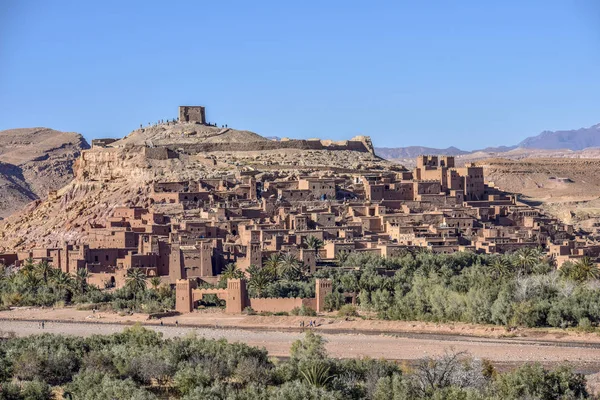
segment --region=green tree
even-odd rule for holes
[[[506,277],[510,274],[511,267],[510,263],[507,258],[501,255],[496,255],[487,266],[489,273],[494,279],[498,279]]]
[[[152,288],[156,290],[161,284],[162,282],[160,277],[156,276],[153,276],[149,281]]]
[[[590,258],[591,257],[586,256],[578,260],[574,263],[565,264],[560,270],[561,276],[565,277],[572,280],[579,282],[585,282],[589,280],[598,279],[600,278],[600,270],[595,262]]]
[[[67,301],[70,297],[73,291],[74,283],[73,279],[70,274],[58,270],[53,274],[52,279],[53,283],[60,295],[63,300]]]
[[[319,250],[324,246],[324,242],[320,239],[315,236],[312,235],[307,237],[304,241],[304,243],[308,249],[311,249],[316,251],[316,256],[319,257]]]
[[[88,286],[89,273],[88,269],[84,267],[85,268],[79,268],[76,273],[76,277],[77,285],[79,289],[79,292],[83,294],[87,292]]]
[[[51,275],[53,271],[53,267],[49,264],[47,260],[43,260],[38,263],[36,267],[36,271],[42,278],[45,285],[47,285],[49,276]]]
[[[240,279],[245,277],[245,276],[244,272],[239,269],[235,263],[229,263],[224,270],[221,275],[223,279],[227,280],[228,279]]]
[[[278,270],[280,262],[281,262],[281,254],[277,253],[272,253],[263,263],[263,268],[265,268],[272,272],[274,274],[276,274]]]
[[[295,361],[322,360],[328,356],[325,347],[325,341],[322,336],[316,334],[312,331],[307,331],[303,340],[299,339],[293,342],[290,351],[290,358]]]
[[[518,250],[514,253],[514,265],[519,272],[526,274],[530,274],[535,266],[541,261],[541,255],[538,249],[533,248],[529,247],[525,247]]]
[[[292,280],[298,277],[301,271],[301,266],[299,260],[291,253],[285,253],[282,257],[280,262],[278,266],[278,274],[282,279]]]
[[[246,270],[249,275],[248,287],[255,292],[257,297],[263,297],[265,292],[270,284],[275,278],[270,269],[262,268],[252,265]]]
[[[347,251],[339,251],[336,253],[335,260],[336,264],[341,267],[345,265],[349,258],[349,252]]]
[[[145,290],[147,282],[146,283],[147,278],[146,274],[139,268],[132,268],[128,270],[125,282],[125,286],[134,293],[134,296],[141,291]]]

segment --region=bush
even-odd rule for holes
[[[578,322],[578,329],[585,332],[592,332],[595,330],[593,325],[591,321],[586,317],[582,317]]]
[[[23,383],[21,393],[24,399],[31,400],[50,400],[54,398],[50,386],[46,382],[35,380],[37,381],[32,381]]]
[[[45,334],[21,338],[9,337],[0,340],[0,400],[48,400],[52,398],[50,384],[58,386],[53,392],[66,394],[64,398],[87,400],[153,400],[167,398],[186,400],[213,399],[259,400],[328,399],[420,399],[482,400],[487,399],[588,399],[585,377],[564,366],[550,372],[539,365],[526,365],[507,373],[498,372],[488,363],[472,359],[467,353],[447,353],[442,357],[422,359],[402,371],[394,362],[366,359],[336,360],[328,357],[324,338],[310,330],[292,344],[289,359],[284,361],[269,360],[267,350],[250,347],[241,343],[228,343],[224,340],[211,340],[192,336],[164,339],[160,333],[136,325],[109,336],[94,335],[84,338]]]
[[[257,314],[255,310],[251,307],[247,307],[243,310],[243,314],[248,315],[255,315]]]
[[[315,310],[309,307],[303,305],[300,307],[295,307],[295,308],[291,310],[290,314],[296,316],[317,316],[317,314]]]
[[[338,317],[358,317],[359,315],[356,307],[352,305],[348,304],[343,306],[342,306],[338,312]]]

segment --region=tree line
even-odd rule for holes
[[[77,270],[76,274],[69,274],[51,266],[48,262],[42,261],[35,263],[30,259],[25,262],[23,266],[17,269],[0,265],[0,298],[2,307],[19,306],[34,306],[59,307],[71,304],[90,307],[99,307],[119,312],[140,312],[153,313],[175,309],[175,292],[169,285],[162,284],[159,277],[148,278],[142,270],[135,268],[130,269],[127,274],[124,287],[113,290],[102,290],[96,286],[88,283],[89,274],[87,269],[83,268]]]

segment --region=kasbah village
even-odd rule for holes
[[[307,277],[324,268],[353,268],[339,262],[356,253],[388,257],[417,252],[447,253],[464,252],[505,254],[523,249],[540,249],[560,265],[586,257],[599,258],[600,245],[574,232],[573,227],[518,201],[518,196],[502,191],[486,180],[483,168],[470,164],[458,167],[453,156],[420,155],[413,170],[376,158],[370,138],[362,135],[346,141],[271,139],[207,122],[204,106],[181,106],[177,118],[163,120],[137,130],[121,140],[99,139],[76,160],[75,174],[78,185],[120,183],[123,188],[144,169],[165,170],[180,162],[182,170],[170,175],[157,173],[142,176],[144,204],[132,205],[132,201],[92,204],[90,208],[102,209],[85,223],[70,221],[64,225],[52,227],[49,241],[40,240],[33,234],[20,238],[4,236],[0,262],[8,268],[43,262],[72,276],[84,268],[89,284],[108,291],[124,286],[128,275],[135,270],[176,289],[175,313],[193,313],[208,296],[216,296],[227,314],[238,314],[250,309],[257,313],[285,313],[303,306],[323,314],[327,296],[333,292],[330,279],[314,279],[314,297],[297,298],[250,297],[245,276],[265,266],[284,263]],[[35,203],[28,211],[62,215],[65,206],[77,200],[71,187],[50,192],[47,199]],[[343,303],[356,304],[359,292],[343,292]],[[391,273],[381,268],[379,274]]]

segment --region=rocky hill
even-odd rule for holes
[[[600,221],[600,159],[596,158],[526,158],[518,159],[495,158],[477,161],[476,164],[484,167],[484,172],[487,180],[503,190],[521,194],[520,200],[529,204],[540,207],[550,214],[578,227],[589,228]]]
[[[288,177],[310,174],[350,173],[360,171],[402,170],[402,167],[375,156],[368,137],[358,137],[348,141],[334,142],[324,140],[272,141],[251,132],[219,128],[190,123],[179,123],[136,130],[124,138],[105,147],[96,146],[83,152],[73,165],[74,179],[59,190],[55,196],[31,203],[27,208],[0,222],[0,248],[29,248],[39,246],[59,246],[65,241],[80,242],[86,239],[86,225],[103,222],[115,207],[120,205],[147,206],[151,204],[150,193],[151,182],[193,180],[212,177],[222,177],[240,171],[252,172],[259,180],[264,175]]]
[[[68,132],[62,132],[44,128],[28,128],[26,129],[15,129],[0,131],[0,217],[6,217],[32,201],[46,196],[50,190],[55,190],[65,185],[73,179],[73,164],[82,151],[89,148],[88,144],[80,134]]]
[[[231,128],[221,128],[213,126],[191,123],[165,123],[135,130],[122,139],[110,145],[116,147],[130,145],[148,145],[152,146],[165,145],[179,145],[205,143],[246,143],[269,142],[269,139],[263,137],[253,132],[242,130],[238,130]]]

